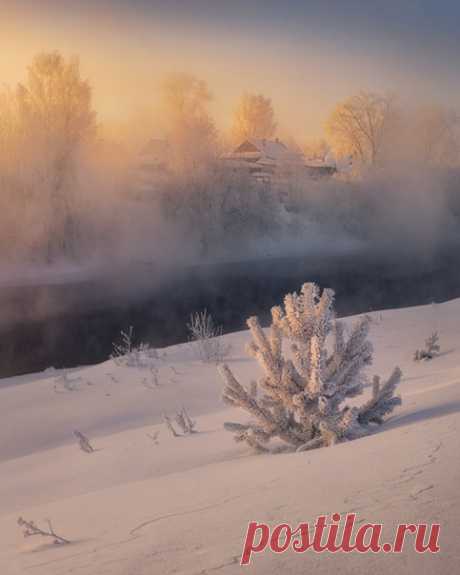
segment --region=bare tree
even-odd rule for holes
[[[363,165],[376,165],[385,130],[392,107],[392,98],[368,92],[361,92],[338,104],[328,120],[326,128],[334,148],[340,155],[351,154]]]
[[[241,98],[235,112],[233,124],[233,136],[236,141],[240,141],[249,138],[270,138],[274,136],[276,129],[275,117],[271,99],[261,94],[251,94],[245,93]]]

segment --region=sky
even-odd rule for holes
[[[100,120],[109,123],[134,122],[155,108],[162,79],[171,72],[188,72],[206,80],[214,96],[212,111],[220,128],[228,129],[239,96],[245,91],[262,93],[272,98],[281,132],[306,140],[321,137],[325,121],[336,102],[360,90],[395,93],[405,100],[436,101],[457,109],[460,99],[460,3],[456,0],[320,0],[76,0],[0,0],[0,82],[11,86],[24,78],[28,64],[36,52],[54,50],[80,57],[82,74],[93,86],[95,104]]]

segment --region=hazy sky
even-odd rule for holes
[[[83,74],[93,84],[96,107],[102,120],[122,122],[138,116],[155,105],[160,80],[169,71],[185,71],[207,79],[215,98],[213,110],[219,125],[227,127],[238,96],[244,91],[259,91],[271,96],[281,127],[299,137],[308,138],[320,135],[324,121],[336,101],[360,89],[395,92],[404,98],[413,97],[428,101],[435,99],[456,108],[460,99],[460,3],[456,0],[324,0],[318,1],[296,0],[0,0],[0,81],[10,84],[23,79],[27,65],[37,51],[57,49],[68,55],[79,54]]]

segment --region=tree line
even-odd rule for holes
[[[130,150],[104,137],[94,106],[91,85],[82,76],[77,58],[66,59],[58,52],[38,54],[28,67],[25,80],[14,88],[3,88],[0,93],[0,208],[2,215],[0,230],[0,253],[14,254],[16,260],[25,258],[55,260],[62,256],[77,256],[84,245],[91,246],[106,235],[119,234],[127,206],[116,208],[116,203],[130,187],[130,169],[136,160],[136,150]],[[274,230],[293,218],[292,212],[288,217],[272,190],[253,190],[249,181],[224,178],[221,174],[209,173],[209,167],[225,148],[248,138],[273,138],[277,132],[277,120],[271,99],[263,94],[244,93],[236,105],[230,134],[225,137],[218,130],[211,113],[212,94],[206,82],[188,74],[175,74],[166,78],[161,87],[161,117],[168,142],[175,177],[162,191],[162,213],[166,219],[182,221],[182,234],[195,234],[201,229],[206,237],[199,240],[208,249],[224,232],[236,237],[258,230]],[[358,172],[396,164],[428,164],[432,166],[458,166],[457,114],[440,106],[404,108],[395,96],[360,92],[336,105],[325,125],[327,138],[303,147],[306,154],[324,157],[330,149],[338,156],[352,155]],[[312,186],[297,182],[289,184],[287,192],[293,200],[290,204],[312,207]],[[134,214],[133,219],[148,218],[139,229],[152,226],[152,214]],[[315,204],[322,218],[326,217],[324,195]],[[135,240],[135,246],[146,241],[143,235]],[[203,214],[214,214],[203,225]]]

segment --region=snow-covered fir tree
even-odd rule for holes
[[[267,451],[270,440],[275,437],[281,440],[284,448],[302,451],[334,444],[339,441],[353,439],[369,432],[371,423],[381,424],[385,415],[389,414],[402,400],[394,394],[401,377],[401,371],[397,366],[387,381],[381,385],[379,377],[374,377],[372,397],[360,407],[347,405],[344,400],[360,395],[367,380],[362,370],[371,364],[373,349],[368,337],[371,319],[367,316],[361,317],[347,334],[344,324],[336,319],[333,311],[334,291],[325,288],[322,293],[314,283],[305,283],[299,293],[285,295],[284,306],[271,309],[272,322],[268,335],[263,331],[256,316],[247,320],[252,337],[247,351],[257,360],[264,371],[262,377],[247,388],[240,384],[226,363],[219,368],[225,381],[223,398],[226,403],[246,410],[253,418],[247,424],[226,423],[225,428],[235,433],[236,441],[244,441],[259,451]],[[289,344],[283,346],[283,339]]]

